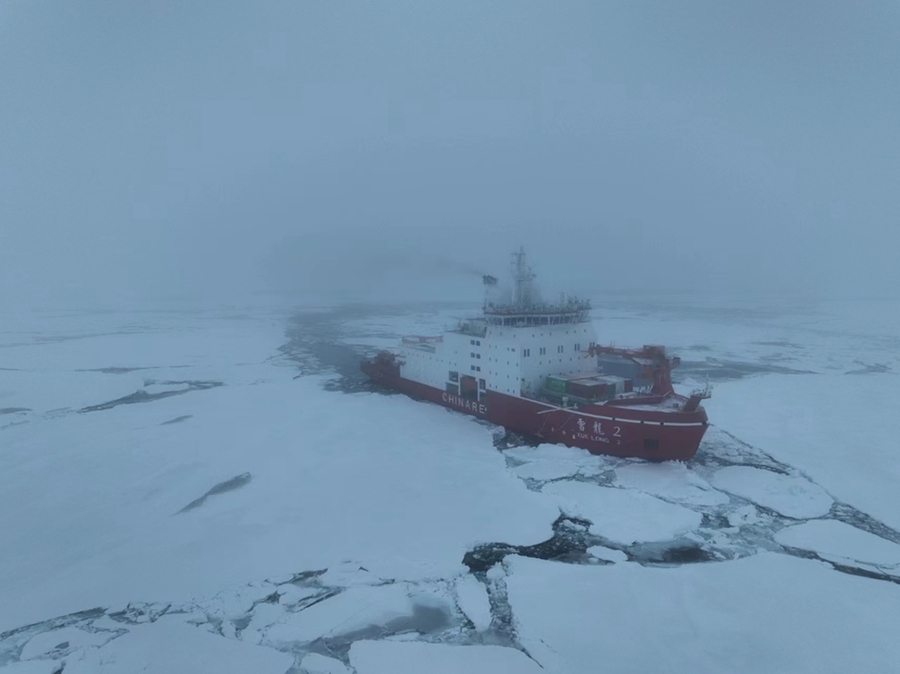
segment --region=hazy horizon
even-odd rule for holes
[[[478,296],[477,272],[506,275],[510,250],[525,245],[546,287],[590,294],[676,293],[686,295],[871,298],[896,296],[900,281],[900,174],[898,3],[636,3],[390,2],[362,5],[302,2],[256,5],[233,2],[146,5],[12,1],[0,8],[0,281],[5,302],[24,305],[144,302],[186,297],[220,302],[261,293],[337,300],[400,297],[467,299]]]

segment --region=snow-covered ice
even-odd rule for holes
[[[355,632],[377,625],[383,625],[399,618],[412,618],[418,606],[433,606],[437,608],[446,608],[435,595],[416,591],[403,584],[391,584],[372,587],[360,586],[350,588],[334,596],[325,599],[300,612],[290,614],[269,627],[266,632],[265,642],[275,644],[288,644],[294,642],[308,642],[323,637],[333,637]]]
[[[710,506],[721,505],[728,502],[728,497],[710,486],[707,482],[689,470],[685,464],[677,462],[661,463],[650,463],[641,462],[629,464],[616,468],[616,484],[625,488],[639,490],[669,500],[697,506]]]
[[[0,589],[0,672],[14,674],[99,673],[150,671],[285,672],[333,674],[416,671],[515,672],[671,671],[796,672],[894,671],[899,656],[890,629],[900,618],[900,554],[898,478],[890,411],[900,405],[891,372],[900,369],[900,311],[865,316],[862,307],[772,308],[681,306],[667,302],[645,308],[609,304],[598,311],[601,339],[621,344],[664,342],[683,358],[678,387],[685,391],[708,375],[718,384],[706,407],[712,422],[696,461],[660,464],[598,456],[558,445],[516,446],[497,430],[463,415],[344,381],[329,369],[328,352],[343,349],[345,373],[355,367],[354,356],[391,344],[400,333],[437,334],[467,313],[464,309],[373,310],[369,316],[319,308],[295,321],[291,312],[270,309],[119,313],[45,313],[0,319]],[[560,512],[591,521],[591,527],[559,518]],[[327,348],[324,356],[311,348],[318,338]]]
[[[730,466],[717,471],[712,478],[713,486],[745,498],[759,505],[776,511],[788,517],[799,519],[805,519],[823,516],[831,509],[833,499],[820,487],[799,476],[784,475],[765,470],[743,466]]]
[[[36,661],[27,661],[15,663],[0,667],[0,674],[60,674],[64,666],[64,662],[52,660],[38,660]]]
[[[614,488],[603,487],[583,482],[552,482],[543,487],[542,492],[556,498],[559,507],[564,513],[589,520],[592,524],[591,533],[619,543],[628,544],[638,542],[667,541],[687,533],[699,525],[702,518],[699,513],[643,493]]]
[[[490,601],[485,586],[469,573],[458,578],[454,585],[457,604],[460,609],[473,624],[477,630],[483,631],[490,627],[492,619]]]
[[[835,497],[880,519],[890,526],[900,529],[900,508],[897,497],[897,486],[900,482],[900,463],[896,460],[898,445],[895,419],[900,408],[900,391],[896,374],[888,372],[856,375],[836,374],[793,375],[770,374],[720,385],[715,390],[715,404],[709,404],[715,423],[779,459],[800,469]],[[873,357],[878,363],[894,357],[891,352],[900,352],[895,346]]]
[[[114,632],[88,632],[74,627],[70,627],[52,632],[45,632],[36,635],[27,642],[20,653],[20,659],[27,660],[40,657],[50,654],[54,651],[67,651],[92,646],[101,646],[116,636]]]
[[[900,545],[858,529],[842,522],[830,520],[816,520],[802,523],[779,531],[775,537],[776,541],[784,545],[816,552],[822,557],[833,561],[858,562],[894,568],[900,571]]]
[[[712,564],[694,564],[673,568],[648,568],[632,563],[597,566],[580,566],[515,557],[508,559],[507,588],[521,642],[546,671],[586,674],[602,668],[621,673],[672,672],[752,674],[763,672],[790,672],[794,674],[841,674],[860,671],[893,672],[900,661],[900,641],[896,637],[900,586],[837,573],[825,565],[782,555],[762,553],[749,558]]]
[[[76,377],[74,407],[129,393],[133,385],[99,393],[83,385],[76,369],[123,364],[195,364],[175,371],[180,379],[206,378],[225,382],[217,388],[95,412],[47,417],[34,414],[27,424],[3,429],[4,451],[0,460],[0,527],[5,537],[0,569],[4,600],[0,606],[0,630],[91,607],[142,601],[181,601],[239,583],[333,565],[350,558],[383,578],[451,577],[462,571],[461,557],[474,542],[502,540],[529,545],[547,538],[558,509],[507,471],[505,459],[493,450],[490,430],[433,405],[369,393],[350,395],[322,390],[320,377],[293,378],[294,369],[271,358],[283,341],[282,326],[266,318],[258,321],[241,320],[235,328],[221,318],[180,332],[177,322],[158,348],[146,347],[147,356],[128,356],[135,333],[99,337],[103,343],[92,348],[90,335],[74,341],[0,349],[0,367],[17,366],[26,357],[38,363],[42,349],[59,368],[54,375],[63,385]],[[214,487],[247,473],[251,477],[238,488],[209,496],[200,507],[177,514]],[[192,418],[174,425],[160,425],[185,414]],[[75,349],[63,356],[54,355],[55,348]],[[89,373],[114,380],[121,375]]]
[[[543,672],[542,668],[521,651],[497,646],[460,646],[440,644],[382,641],[358,641],[353,644],[350,653],[351,662],[358,674],[482,674],[538,674]]]
[[[599,559],[612,562],[627,561],[628,557],[625,553],[619,550],[615,550],[604,546],[592,546],[587,549],[587,553]]]
[[[310,653],[304,657],[300,664],[302,670],[309,674],[351,674],[351,670],[340,661],[317,653]]]
[[[288,654],[215,635],[171,618],[163,618],[151,624],[136,626],[127,633],[99,649],[87,649],[68,659],[64,672],[68,674],[170,674],[183,672],[229,674],[283,674],[293,665],[293,658]]]

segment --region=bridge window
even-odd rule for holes
[[[525,357],[529,357],[530,355],[530,349],[523,349],[523,356]]]
[[[580,344],[576,343],[574,346],[574,350],[576,351],[580,351]]]
[[[540,347],[539,351],[539,355],[545,355],[546,353],[546,348],[544,347]]]

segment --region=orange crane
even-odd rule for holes
[[[641,378],[653,381],[652,393],[658,395],[666,395],[674,392],[671,379],[671,371],[680,364],[680,358],[676,356],[667,356],[665,347],[660,345],[645,345],[640,349],[627,349],[610,346],[592,345],[587,350],[587,357],[602,355],[613,355],[621,357],[636,363],[641,366]]]

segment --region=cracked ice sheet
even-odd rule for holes
[[[61,671],[63,663],[59,661],[45,660],[29,661],[16,663],[5,666],[0,666],[0,674],[56,674]]]
[[[702,520],[701,514],[643,493],[621,489],[604,487],[582,482],[556,482],[545,485],[541,492],[555,499],[564,513],[592,521],[591,533],[622,544],[671,540],[689,532],[699,526]]]
[[[350,649],[350,660],[358,674],[457,674],[537,674],[543,672],[539,665],[519,650],[497,646],[462,646],[427,643],[384,641],[356,641]]]
[[[702,506],[710,506],[721,505],[729,502],[728,496],[714,489],[705,481],[687,468],[684,463],[670,462],[668,463],[632,463],[615,469],[616,483],[624,488],[635,489],[660,497],[689,505]]]
[[[793,674],[835,674],[895,671],[900,657],[900,640],[895,638],[900,586],[833,572],[826,565],[783,555],[764,553],[735,561],[687,565],[675,568],[654,568],[631,564],[580,566],[515,557],[508,558],[506,583],[521,643],[547,671],[592,674],[601,662],[604,668],[622,674],[645,674],[649,672],[691,672],[695,674],[758,674],[762,672],[789,672]]]
[[[458,606],[474,625],[477,630],[483,631],[489,628],[493,619],[491,611],[490,601],[484,584],[470,574],[461,575],[456,581],[454,588]]]
[[[131,627],[130,632],[110,642],[101,648],[85,650],[67,660],[65,674],[158,674],[189,673],[244,674],[283,674],[293,665],[294,659],[288,654],[215,635],[174,618],[163,617],[154,623]]]
[[[845,563],[853,561],[897,569],[900,565],[900,546],[889,541],[841,522],[832,520],[816,520],[783,529],[775,535],[775,540],[782,545],[813,551],[824,558]]]
[[[0,529],[4,536],[0,568],[0,631],[96,606],[124,605],[131,601],[183,603],[196,596],[214,597],[222,588],[354,560],[377,577],[414,579],[452,577],[465,570],[460,560],[472,544],[500,540],[529,545],[550,538],[557,508],[510,473],[502,455],[493,449],[491,431],[468,417],[403,397],[363,393],[353,395],[324,391],[317,377],[294,379],[295,369],[278,366],[277,346],[284,343],[284,326],[266,315],[240,324],[246,333],[240,340],[217,320],[192,317],[187,328],[168,316],[163,328],[190,335],[182,355],[198,350],[197,377],[227,382],[223,387],[104,411],[37,420],[27,425],[4,429],[0,466]],[[208,498],[200,508],[174,515],[215,485],[249,471],[253,480],[242,488]],[[185,423],[161,426],[161,422],[187,414],[194,416]],[[127,353],[131,336],[121,334],[118,350]],[[48,353],[71,342],[40,344]],[[78,366],[102,364],[87,359]]]
[[[775,457],[800,469],[837,498],[881,520],[893,528],[900,528],[900,510],[898,506],[897,485],[900,481],[900,462],[896,461],[897,436],[891,413],[900,408],[900,391],[895,373],[861,375],[767,375],[719,385],[707,407],[716,424]]]
[[[449,612],[449,607],[437,593],[422,589],[417,589],[404,583],[397,583],[372,587],[362,586],[354,587],[313,605],[299,612],[286,614],[284,618],[267,628],[263,634],[263,643],[280,645],[295,642],[309,642],[321,637],[331,637],[344,635],[376,625],[384,625],[395,619],[413,616],[417,605],[442,609]]]
[[[799,476],[783,475],[766,470],[743,466],[731,466],[720,469],[710,478],[714,486],[795,519],[805,519],[824,516],[830,511],[833,500],[821,487]]]
[[[612,466],[615,458],[592,455],[582,449],[559,445],[543,444],[536,447],[523,447],[505,450],[504,454],[507,458],[524,463],[512,469],[521,478],[543,481],[578,475],[591,476],[599,474]]]

